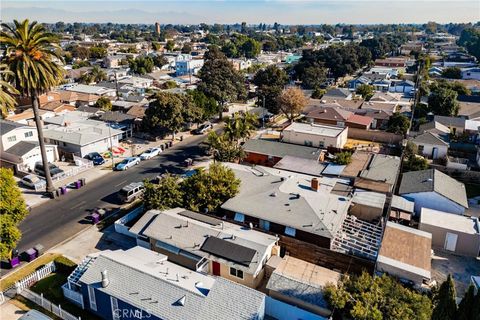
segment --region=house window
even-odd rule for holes
[[[238,222],[244,223],[245,222],[245,218],[244,214],[240,213],[235,213],[235,215],[234,220]]]
[[[7,138],[8,142],[15,142],[16,140],[16,136],[11,136]]]
[[[337,121],[337,126],[340,127],[345,127],[345,122],[341,121]]]
[[[424,146],[423,145],[419,145],[418,148],[418,152],[419,154],[423,154]]]
[[[320,141],[319,143],[319,147],[322,148],[324,148],[324,141]]]
[[[269,221],[260,219],[260,227],[265,230],[268,231],[270,230],[270,223]]]
[[[27,131],[29,132],[25,132],[25,138],[32,137],[33,136],[33,132],[31,131]]]
[[[304,143],[305,146],[313,146],[313,142],[308,140],[305,140]]]
[[[97,311],[97,306],[96,302],[95,291],[93,287],[89,286],[88,287],[88,294],[89,298],[90,308],[91,309],[95,311]]]
[[[167,243],[161,241],[157,241],[156,243],[156,247],[167,251],[175,254],[179,254],[180,250],[180,249],[174,246]]]
[[[285,232],[284,232],[285,234],[290,236],[295,237],[296,233],[296,229],[294,228],[289,227],[285,227]]]
[[[232,267],[230,267],[230,275],[234,276],[238,278],[243,279],[243,272],[242,270],[236,269]]]
[[[114,297],[111,296],[110,298],[111,304],[112,318],[115,320],[121,319],[120,318],[120,311],[118,307],[118,300]]]

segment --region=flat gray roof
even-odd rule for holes
[[[361,171],[360,176],[367,179],[377,181],[381,181],[387,183],[391,185],[395,184],[396,178],[397,177],[401,162],[399,157],[395,156],[391,156],[382,154],[374,154],[367,168]]]
[[[243,146],[244,152],[251,152],[266,155],[274,156],[282,158],[288,155],[297,157],[302,158],[309,159],[318,160],[320,153],[320,149],[316,148],[286,143],[276,141],[272,141],[259,139],[251,139],[247,140]]]

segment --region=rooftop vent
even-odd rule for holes
[[[108,287],[109,283],[108,275],[107,270],[103,270],[101,273],[102,280],[101,284],[103,288],[104,288]]]
[[[315,191],[318,191],[319,183],[319,182],[317,178],[313,178],[311,181],[311,189]]]
[[[180,298],[180,299],[175,302],[175,304],[180,306],[184,306],[186,301],[186,297],[184,294],[184,296]]]

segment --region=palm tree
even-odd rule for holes
[[[47,192],[53,194],[54,188],[50,173],[43,134],[42,123],[39,113],[39,96],[48,91],[59,83],[63,78],[63,70],[61,65],[55,61],[62,61],[61,50],[58,44],[58,40],[53,34],[46,31],[44,27],[36,22],[29,23],[28,19],[21,22],[14,20],[13,26],[3,23],[1,24],[0,41],[5,48],[3,60],[9,67],[13,74],[12,78],[15,86],[21,95],[27,96],[31,98],[33,111],[38,134],[39,143],[47,185]]]
[[[13,95],[20,93],[6,80],[14,74],[9,70],[7,65],[2,63],[0,66],[0,106],[1,110],[0,110],[2,117],[6,117],[9,111],[14,109],[16,105],[16,101],[13,97]]]
[[[101,81],[103,81],[107,79],[107,75],[102,69],[97,66],[94,66],[90,71],[91,80],[92,80],[97,83]]]

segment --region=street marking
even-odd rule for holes
[[[127,182],[129,180],[125,180],[121,182],[113,186],[117,187]]]
[[[86,204],[86,201],[82,201],[76,205],[70,208],[73,209],[77,208],[83,205],[84,204]]]

